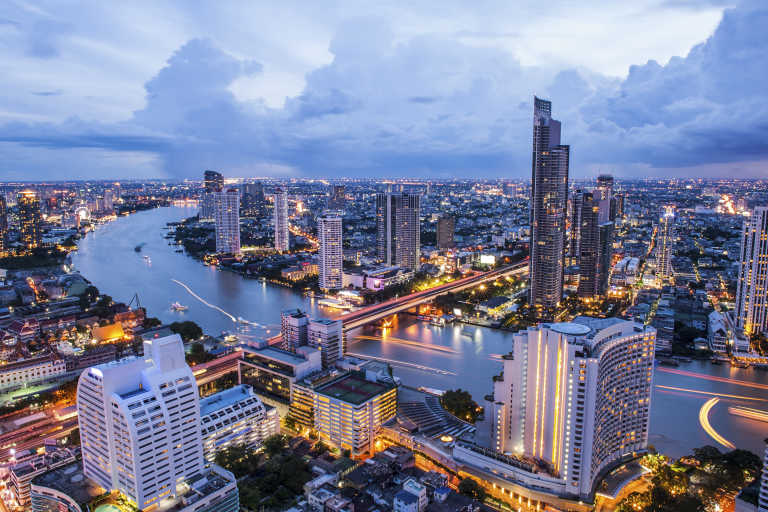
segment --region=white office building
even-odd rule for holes
[[[281,189],[276,192],[274,199],[274,240],[275,250],[281,252],[286,252],[290,250],[289,235],[288,212],[288,199],[286,190]]]
[[[342,320],[318,319],[309,320],[308,331],[308,345],[320,350],[322,363],[323,368],[331,368],[339,359],[343,358],[343,325]]]
[[[200,428],[200,407],[195,377],[185,361],[182,341],[178,334],[144,341],[144,357],[132,357],[92,367],[82,373],[78,383],[77,404],[84,475],[105,489],[120,492],[140,509],[169,506],[182,499],[178,511],[201,510],[236,511],[238,507],[236,484],[231,474],[219,468],[207,469],[203,454],[203,446]],[[190,490],[190,481],[200,482],[211,481],[214,494],[206,494],[195,483]]]
[[[744,222],[742,235],[741,252],[735,312],[737,327],[740,333],[750,336],[768,329],[768,263],[768,207],[755,207],[749,219]]]
[[[342,247],[342,218],[337,214],[326,214],[318,218],[317,224],[319,243],[319,265],[318,269],[319,277],[319,288],[326,290],[334,290],[341,289],[343,284],[342,271],[343,256]]]
[[[215,222],[216,246],[217,253],[232,254],[240,254],[240,221],[239,212],[240,198],[239,191],[233,187],[222,191],[213,193]]]
[[[598,476],[632,454],[644,451],[647,446],[656,331],[651,327],[615,318],[604,319],[577,317],[573,322],[544,324],[514,334],[514,351],[504,358],[503,374],[494,378],[493,394],[486,399],[485,410],[491,450],[499,455],[508,454],[519,462],[507,466],[521,482],[528,481],[559,495],[588,496]],[[462,448],[454,453],[468,459],[480,457],[477,451]],[[548,470],[538,475],[525,468],[526,460],[530,466],[544,466]]]
[[[252,387],[247,385],[238,385],[206,397],[200,401],[201,417],[201,431],[205,457],[210,463],[215,461],[216,453],[231,446],[244,445],[254,450],[259,449],[266,438],[279,433],[279,417],[277,409],[264,404],[253,391]]]

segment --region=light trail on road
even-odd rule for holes
[[[715,441],[725,447],[731,449],[735,449],[735,445],[716,432],[709,422],[709,414],[712,408],[721,400],[715,396],[704,403],[699,412],[699,422],[706,433]]]
[[[427,366],[403,361],[396,360],[356,353],[351,352],[347,352],[348,355],[365,359],[371,359],[407,367],[436,373],[444,375],[457,375],[456,373]]]
[[[190,287],[183,283],[175,279],[171,279],[171,281],[181,286],[191,295],[199,301],[210,308],[218,311],[230,318],[235,324],[237,322],[237,318],[233,315],[227,312],[218,306],[210,303],[195,293]]]
[[[419,343],[414,341],[395,337],[382,337],[378,336],[358,335],[355,339],[386,342],[390,342],[412,346],[418,348],[440,351],[453,354],[458,354],[456,350],[446,347],[438,345],[426,344]]]
[[[768,412],[757,409],[750,408],[746,407],[737,406],[733,407],[729,407],[728,410],[731,414],[759,421],[768,422]]]
[[[744,400],[768,402],[768,399],[745,396],[741,395],[737,395],[718,393],[678,387],[661,385],[656,385],[657,388],[664,390],[677,391],[697,394],[701,394],[718,397],[727,398],[731,398],[735,399]]]
[[[768,390],[768,385],[759,383],[735,379],[723,377],[713,376],[685,370],[681,370],[670,368],[664,368],[660,367],[655,370],[659,372],[667,373],[713,381],[717,382],[728,383],[742,386]]]

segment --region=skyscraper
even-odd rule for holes
[[[592,192],[581,192],[578,199],[574,199],[574,204],[578,204],[580,208],[579,247],[579,256],[578,260],[579,270],[578,295],[583,298],[593,298],[598,294],[599,240],[600,231],[598,225],[600,203],[599,196]]]
[[[511,453],[548,462],[552,474],[565,493],[580,496],[588,496],[600,471],[631,453],[647,449],[656,330],[650,327],[616,318],[577,317],[573,322],[544,324],[514,334],[513,353],[504,358],[503,374],[494,378],[492,395],[486,398],[485,415],[490,434],[490,448],[503,453]]]
[[[239,191],[233,187],[223,191],[213,193],[216,241],[216,250],[219,253],[230,254],[240,254],[240,248],[239,201]]]
[[[529,303],[533,306],[540,306],[550,308],[558,305],[562,297],[564,269],[565,237],[569,164],[569,146],[560,144],[561,134],[561,123],[551,117],[551,102],[534,97],[533,140],[530,214],[531,238],[530,244]]]
[[[206,170],[204,173],[204,187],[201,199],[199,215],[200,220],[205,220],[209,221],[214,220],[215,213],[214,208],[214,195],[212,194],[223,191],[224,181],[222,174],[211,170]]]
[[[327,203],[328,210],[344,210],[346,204],[345,189],[345,185],[335,185],[332,187],[332,191]]]
[[[288,222],[288,203],[287,192],[283,189],[278,189],[274,196],[274,242],[275,250],[279,252],[286,252],[290,250]]]
[[[144,341],[144,358],[133,357],[99,365],[85,370],[78,379],[77,404],[84,474],[106,490],[120,492],[140,509],[146,509],[185,492],[181,485],[187,479],[204,480],[213,470],[214,476],[224,480],[224,485],[211,487],[212,494],[196,496],[195,507],[180,506],[176,510],[202,509],[208,506],[207,510],[236,511],[239,507],[234,476],[220,468],[207,469],[203,456],[198,391],[194,375],[185,361],[182,341],[178,335]]]
[[[755,207],[750,216],[743,224],[740,264],[737,289],[735,313],[738,330],[749,336],[768,329],[768,266],[766,262],[768,258],[768,207]]]
[[[390,266],[399,266],[405,268],[418,269],[420,265],[420,196],[416,194],[399,193],[401,194],[379,193],[376,200],[377,209],[376,213],[377,223],[377,250],[378,258]]]
[[[438,249],[446,249],[453,248],[455,245],[454,241],[455,225],[455,218],[452,216],[445,215],[438,218],[437,229],[437,237],[436,235]]]
[[[614,226],[614,222],[606,222],[598,226],[599,233],[598,252],[598,268],[597,291],[599,295],[606,295],[610,284],[610,275],[613,261],[613,252]]]
[[[674,242],[674,206],[665,206],[660,217],[657,227],[656,258],[656,264],[657,268],[656,273],[659,278],[666,281],[673,277],[672,258],[672,250]]]
[[[581,212],[584,189],[576,189],[570,199],[569,202],[571,208],[570,227],[569,254],[569,265],[573,265],[578,264],[580,253],[580,242]]]
[[[768,512],[768,439],[765,440],[766,444],[767,444],[764,456],[764,466],[763,464],[761,483],[760,490],[758,498],[758,512]]]
[[[4,254],[6,249],[5,241],[7,234],[7,212],[6,201],[4,197],[0,194],[0,254]]]
[[[37,192],[30,190],[24,190],[19,193],[17,201],[19,219],[20,235],[20,239],[26,249],[32,249],[40,246],[41,242],[41,221],[42,223],[40,204],[40,200]]]
[[[320,350],[323,369],[333,367],[337,360],[343,358],[343,341],[342,320],[318,319],[309,320],[308,329],[308,345]]]
[[[242,186],[241,205],[244,215],[253,216],[257,215],[259,210],[264,205],[264,197],[263,184],[260,182],[256,182],[252,183],[247,183]]]
[[[343,262],[342,233],[342,220],[341,216],[335,214],[328,213],[318,218],[317,224],[319,243],[319,288],[326,290],[334,290],[342,288],[342,266]]]
[[[597,186],[596,190],[599,203],[599,210],[598,223],[601,224],[614,220],[615,216],[615,204],[613,195],[614,181],[613,176],[606,174],[602,174],[597,177]]]

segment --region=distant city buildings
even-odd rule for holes
[[[669,281],[674,275],[672,264],[672,253],[674,242],[674,223],[675,215],[673,206],[665,206],[659,219],[657,227],[656,256],[656,273],[658,278],[664,281]]]
[[[542,324],[514,334],[514,351],[504,358],[503,374],[493,379],[494,392],[485,402],[485,420],[490,431],[489,448],[501,454],[509,453],[533,460],[544,461],[549,468],[549,478],[541,474],[536,484],[552,492],[585,497],[592,491],[595,480],[604,470],[621,461],[629,454],[643,451],[647,448],[655,336],[655,329],[622,319],[577,317],[572,323]],[[476,457],[467,452],[466,457]]]
[[[239,191],[233,187],[222,191],[213,193],[215,225],[216,247],[217,253],[230,254],[236,255],[240,253],[240,200]]]
[[[324,290],[336,290],[341,289],[343,284],[342,273],[343,257],[342,234],[342,219],[340,215],[331,213],[327,213],[317,218],[317,228],[319,244],[319,250],[318,254],[319,258],[318,266],[319,280],[319,287]]]
[[[561,123],[551,117],[551,102],[534,97],[532,176],[530,210],[531,240],[530,245],[529,292],[529,304],[536,307],[553,308],[561,302],[563,287],[569,163],[569,146],[561,144]]]
[[[416,194],[401,193],[393,194],[388,192],[377,194],[376,202],[377,242],[377,255],[379,260],[390,266],[397,266],[417,270],[420,266],[420,196]]]
[[[737,328],[742,333],[749,336],[759,333],[768,329],[768,207],[761,206],[754,208],[750,217],[744,222],[741,239],[741,248],[737,287],[735,313]]]
[[[278,189],[274,196],[274,246],[276,251],[281,252],[286,252],[290,250],[289,234],[288,211],[288,201],[287,192],[283,189]]]
[[[330,210],[335,210],[340,211],[344,210],[346,204],[345,185],[334,185],[330,196],[328,200],[327,207]]]
[[[139,509],[172,507],[186,488],[181,483],[207,480],[211,485],[204,489],[196,485],[197,494],[191,503],[179,498],[176,510],[187,511],[204,509],[236,512],[239,507],[236,483],[232,474],[215,466],[207,467],[203,454],[200,407],[195,377],[185,361],[182,341],[178,334],[144,341],[144,358],[130,358],[93,367],[83,372],[78,383],[77,402],[84,475],[108,491],[120,493]]]
[[[455,246],[454,238],[455,228],[455,218],[452,216],[442,216],[438,219],[436,240],[438,249],[449,249]]]
[[[209,221],[213,221],[215,217],[214,200],[214,194],[222,191],[224,186],[224,180],[222,174],[211,170],[204,171],[204,187],[200,203],[199,216],[200,220]]]
[[[37,192],[30,190],[24,190],[19,193],[17,199],[20,239],[25,249],[29,250],[39,247],[41,243],[41,226],[42,220],[40,199]]]

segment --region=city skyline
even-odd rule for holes
[[[291,4],[276,8],[289,31],[305,22],[319,29],[292,48],[269,29],[262,36],[271,44],[259,45],[248,30],[223,35],[221,27],[239,8],[206,11],[208,23],[180,26],[157,45],[143,38],[128,46],[114,41],[140,13],[132,9],[120,22],[94,4],[83,6],[83,20],[97,13],[117,24],[110,36],[93,30],[55,6],[45,5],[36,11],[14,4],[0,30],[8,43],[0,54],[16,63],[8,79],[11,93],[0,109],[0,141],[7,156],[5,166],[9,178],[73,176],[92,179],[105,176],[182,178],[196,176],[200,167],[220,168],[229,176],[324,176],[393,175],[447,177],[462,173],[490,177],[522,177],[527,166],[524,104],[536,93],[561,105],[563,121],[570,126],[569,141],[581,150],[573,154],[573,177],[591,177],[607,171],[619,178],[637,176],[762,176],[766,157],[759,113],[766,102],[762,84],[766,39],[761,29],[767,8],[756,0],[696,3],[647,0],[629,7],[588,5],[564,10],[556,19],[559,31],[535,32],[547,20],[527,5],[517,7],[530,15],[523,26],[502,3],[491,4],[484,15],[469,19],[457,4],[423,28],[398,24],[401,15],[387,5],[367,11],[350,7],[308,20]],[[103,71],[122,65],[119,83]],[[91,71],[92,81],[84,84],[71,74]],[[408,13],[424,19],[425,11],[415,8]],[[415,68],[413,54],[426,64]],[[169,3],[164,11],[175,12],[179,8]],[[267,14],[252,6],[248,14]],[[281,61],[279,51],[292,57]]]

